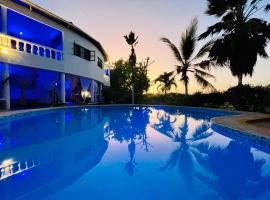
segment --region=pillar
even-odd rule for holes
[[[103,101],[103,84],[100,84],[100,90],[99,94],[100,92],[99,97],[99,101]]]
[[[2,78],[3,85],[2,96],[5,101],[5,109],[10,109],[10,91],[9,74],[9,65],[7,63],[3,63]]]
[[[66,103],[66,99],[65,98],[66,94],[65,89],[65,73],[61,73],[61,87],[60,85],[61,89],[61,103],[64,104]]]
[[[5,107],[6,109],[10,109],[10,91],[9,74],[10,76],[9,69],[9,64],[5,63],[3,63],[2,78],[3,84],[3,88],[2,95],[4,100],[5,98]],[[2,28],[1,33],[3,34],[7,34],[7,8],[5,6],[1,5],[1,14]]]
[[[91,91],[90,89],[91,97],[91,103],[95,103],[95,81],[93,80],[91,80]]]
[[[7,7],[6,7],[2,5],[1,6],[1,13],[2,27],[1,33],[6,34],[7,34]]]

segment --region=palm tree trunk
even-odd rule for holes
[[[243,75],[241,74],[237,76],[238,78],[238,86],[242,86],[243,84]]]
[[[185,96],[188,96],[188,83],[186,82],[184,83],[185,87]]]
[[[135,95],[134,88],[135,90],[134,86],[135,88],[134,83],[134,66],[132,66],[132,104],[136,103],[135,102],[135,96],[134,98]]]

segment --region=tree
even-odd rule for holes
[[[269,5],[261,5],[263,0],[208,0],[208,8],[206,12],[208,15],[217,17],[221,20],[212,26],[208,27],[207,31],[200,35],[198,39],[203,39],[211,35],[218,35],[218,38],[214,42],[209,54],[209,58],[215,60],[217,65],[225,66],[229,66],[233,76],[238,77],[238,85],[242,85],[242,81],[243,77],[248,75],[252,76],[258,55],[264,58],[268,58],[265,48],[270,37],[270,28],[268,23],[262,19],[254,18],[253,15],[264,8],[267,12],[270,7]]]
[[[131,69],[132,73],[131,76],[132,76],[131,80],[132,79],[131,83],[132,85],[132,104],[134,104],[134,69],[136,65],[137,60],[135,51],[134,47],[137,43],[138,45],[138,36],[136,37],[134,32],[131,31],[129,34],[130,35],[125,35],[124,37],[126,40],[127,44],[131,46],[131,53],[129,59],[129,65]]]
[[[208,82],[206,78],[214,78],[214,76],[207,72],[210,68],[211,60],[206,60],[200,61],[209,51],[211,46],[211,42],[209,42],[202,47],[194,57],[193,56],[197,42],[197,37],[196,35],[198,20],[194,19],[191,24],[182,35],[179,49],[172,43],[171,43],[169,39],[165,38],[161,38],[162,41],[168,45],[171,49],[176,59],[180,63],[176,67],[176,71],[179,76],[180,74],[181,80],[184,84],[186,97],[188,94],[188,87],[190,79],[188,73],[192,73],[198,84],[200,84],[204,88],[209,88],[214,90],[214,86],[209,82]]]
[[[167,93],[167,91],[171,90],[172,85],[173,86],[177,87],[176,83],[175,82],[175,77],[172,77],[174,72],[169,72],[171,73],[164,72],[164,73],[160,75],[156,80],[155,78],[155,83],[159,82],[158,90],[161,86],[161,91],[164,92],[165,96]]]
[[[112,94],[111,100],[116,103],[128,103],[130,100],[130,94],[132,90],[132,71],[129,65],[128,61],[123,61],[125,60],[120,59],[113,64],[111,71],[111,75],[110,79],[111,83],[110,93]],[[141,97],[143,93],[147,91],[150,85],[150,81],[147,75],[145,68],[140,67],[140,62],[137,67],[135,67],[133,71],[134,79],[134,92],[136,96],[137,99]]]

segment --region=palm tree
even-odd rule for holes
[[[177,87],[177,86],[175,82],[175,78],[173,77],[172,76],[174,72],[169,72],[171,73],[164,72],[164,73],[160,75],[156,80],[155,78],[155,83],[159,82],[160,83],[158,87],[158,90],[161,86],[161,91],[164,92],[165,96],[167,93],[167,91],[171,90],[172,85],[173,86]]]
[[[252,76],[258,55],[264,58],[268,58],[265,48],[270,37],[270,26],[266,21],[257,18],[253,18],[254,14],[263,9],[264,7],[266,12],[270,9],[270,5],[262,5],[262,0],[208,0],[208,5],[207,14],[221,19],[219,22],[207,28],[207,31],[200,35],[198,39],[203,39],[211,35],[218,35],[218,38],[214,42],[209,54],[209,58],[215,60],[217,65],[225,66],[229,66],[233,76],[238,76],[238,85],[242,85],[243,76],[249,75]]]
[[[165,38],[161,38],[162,41],[168,45],[171,49],[176,59],[180,63],[176,67],[176,71],[179,76],[180,74],[181,80],[184,84],[186,97],[188,94],[189,77],[188,73],[192,73],[198,84],[199,84],[204,88],[209,88],[214,90],[214,86],[209,82],[208,82],[206,78],[214,78],[214,76],[208,73],[206,70],[209,70],[211,62],[210,60],[206,60],[200,61],[209,51],[211,46],[211,42],[209,42],[202,47],[195,56],[193,56],[197,42],[197,38],[196,34],[197,30],[198,20],[195,18],[191,23],[191,24],[182,35],[179,49],[172,43],[171,43],[169,39]]]
[[[125,35],[124,37],[126,40],[127,44],[131,46],[131,53],[129,59],[129,65],[131,69],[132,73],[132,104],[134,104],[134,69],[136,65],[137,60],[135,50],[134,48],[138,42],[138,36],[136,37],[134,32],[131,31],[129,34],[130,35]]]

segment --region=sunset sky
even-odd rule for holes
[[[205,15],[206,5],[206,0],[67,0],[31,0],[35,3],[73,23],[88,33],[100,42],[108,53],[110,62],[113,62],[120,58],[127,59],[131,50],[124,40],[123,36],[132,30],[139,35],[139,44],[136,49],[138,61],[148,57],[156,61],[149,69],[149,75],[152,80],[165,71],[172,71],[177,63],[172,55],[169,48],[159,40],[162,37],[166,37],[176,44],[180,44],[179,43],[181,33],[195,16],[199,18],[199,33],[203,32],[208,26],[213,24],[217,19]],[[252,78],[248,77],[244,79],[244,83],[257,84],[265,85],[270,84],[270,60],[259,59]],[[223,90],[229,87],[237,84],[237,79],[232,77],[229,70],[225,68],[223,69],[218,68],[211,72],[217,77],[212,82],[218,90]],[[202,90],[192,79],[190,87],[190,92],[200,91]],[[181,82],[176,90],[180,92],[184,91]],[[265,19],[270,20],[270,14],[261,14]],[[152,87],[149,92],[157,92],[155,87]],[[270,47],[266,50],[270,55]]]

